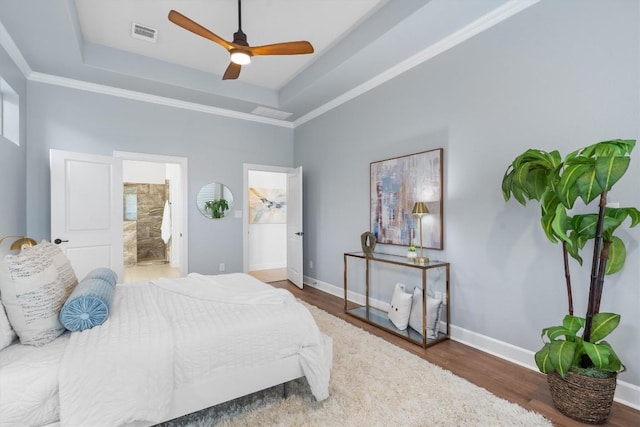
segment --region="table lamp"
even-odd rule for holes
[[[23,246],[34,246],[38,243],[35,240],[24,236],[6,236],[0,239],[0,245],[5,239],[12,238],[17,238],[17,240],[12,243],[10,247],[10,251],[16,251],[21,250]]]
[[[419,219],[420,248],[420,254],[417,260],[418,264],[424,264],[430,261],[429,259],[423,257],[423,243],[422,222],[422,218],[424,215],[429,213],[426,203],[422,202],[415,202],[413,207],[412,214],[417,215]]]

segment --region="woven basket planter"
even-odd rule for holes
[[[554,372],[547,375],[548,382],[551,396],[557,409],[564,414],[574,419],[585,423],[596,424],[601,424],[606,422],[609,416],[613,402],[614,394],[616,386],[617,374],[609,378],[593,378],[569,372],[564,379],[558,373]]]

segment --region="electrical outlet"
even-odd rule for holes
[[[442,292],[436,291],[435,294],[435,299],[442,300]]]
[[[220,263],[219,267],[219,271],[222,272],[226,271],[225,270],[225,265],[224,263]]]
[[[442,295],[442,298],[443,304],[447,304],[447,294],[445,291]]]
[[[309,264],[310,269],[313,269],[314,267],[313,261],[311,260],[310,259]]]

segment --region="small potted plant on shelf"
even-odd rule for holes
[[[410,262],[415,262],[415,261],[417,257],[416,248],[413,244],[408,247],[406,256]]]
[[[211,218],[221,218],[225,216],[225,212],[230,209],[228,203],[226,199],[216,199],[210,200],[205,202],[204,206],[206,210],[211,210]]]
[[[540,371],[547,374],[550,390],[555,406],[566,415],[583,422],[604,423],[609,416],[616,384],[617,373],[623,370],[624,366],[610,344],[604,340],[620,323],[620,314],[600,312],[605,276],[622,270],[626,256],[625,242],[613,234],[628,217],[632,228],[640,222],[640,211],[632,207],[615,208],[607,207],[607,193],[627,171],[635,140],[613,140],[600,142],[572,152],[562,159],[558,151],[548,152],[531,148],[518,156],[506,170],[502,183],[503,196],[507,202],[512,196],[524,206],[529,199],[539,201],[541,208],[541,225],[548,239],[554,243],[561,243],[564,264],[568,310],[561,325],[542,328],[543,347],[535,355],[535,361]],[[574,315],[571,279],[568,255],[582,264],[581,251],[589,241],[593,241],[593,250],[587,307],[584,317]],[[578,196],[587,207],[594,201],[599,201],[594,213],[570,215]]]

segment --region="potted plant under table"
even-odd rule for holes
[[[631,228],[640,223],[640,211],[634,207],[607,208],[607,194],[626,172],[630,163],[630,154],[635,145],[635,140],[612,140],[597,143],[570,153],[563,160],[558,151],[548,152],[532,148],[518,156],[506,170],[502,183],[503,196],[507,202],[511,196],[524,205],[531,200],[539,201],[541,208],[541,225],[550,242],[561,243],[569,312],[560,325],[542,328],[543,347],[534,355],[539,370],[547,375],[551,395],[555,405],[565,415],[583,422],[599,424],[606,422],[612,405],[617,375],[625,368],[615,351],[605,339],[620,323],[620,314],[600,312],[605,276],[619,272],[623,267],[626,256],[625,243],[613,233],[629,218]],[[569,255],[582,265],[581,254],[587,242],[592,242],[591,270],[586,311],[583,318],[574,314]],[[587,208],[594,206],[593,213],[573,214],[574,204],[579,197]]]

